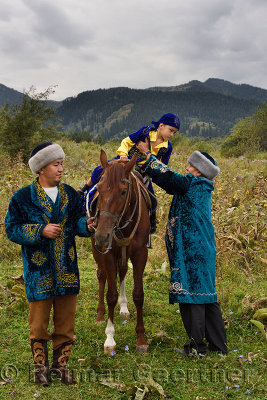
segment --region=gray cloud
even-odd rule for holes
[[[87,29],[80,25],[78,21],[73,21],[72,18],[65,13],[64,8],[54,4],[49,4],[49,2],[44,0],[23,0],[25,4],[34,15],[33,29],[33,33],[36,33],[39,38],[58,43],[58,44],[67,48],[76,48],[82,46],[89,36],[93,34]]]
[[[56,95],[58,99],[77,94],[85,90],[122,86],[140,88],[181,84],[193,79],[205,80],[210,77],[218,77],[238,83],[244,83],[267,88],[266,66],[267,60],[267,44],[265,39],[267,35],[266,16],[267,4],[265,0],[102,0],[96,2],[85,0],[62,0],[57,2],[50,0],[2,0],[0,23],[0,49],[1,65],[0,82],[18,90],[33,84],[42,89],[52,84],[58,84]]]

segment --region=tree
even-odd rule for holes
[[[28,159],[31,149],[41,142],[51,140],[57,136],[57,127],[56,123],[57,119],[54,114],[54,107],[48,104],[48,99],[51,94],[54,93],[54,87],[50,87],[43,92],[39,93],[36,93],[36,89],[32,86],[28,92],[24,92],[22,102],[21,104],[7,104],[0,110],[0,144],[4,151],[7,151],[12,158],[16,157],[16,156],[20,151],[24,161]]]
[[[259,107],[253,115],[244,119],[240,119],[235,126],[231,129],[230,134],[222,145],[221,151],[224,156],[240,156],[244,154],[251,154],[259,152],[267,151],[267,101],[261,106]]]

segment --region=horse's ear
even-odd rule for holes
[[[106,154],[104,150],[102,149],[101,148],[100,159],[101,165],[104,170],[108,165],[107,155]]]
[[[134,167],[136,162],[137,153],[134,153],[133,157],[131,159],[127,164],[126,162],[125,169],[125,174],[127,178]]]

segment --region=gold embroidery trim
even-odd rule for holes
[[[65,215],[65,217],[60,224],[61,229],[61,233],[60,234],[55,240],[55,259],[56,265],[57,279],[60,287],[65,287],[78,286],[79,283],[78,278],[74,273],[66,273],[62,267],[62,258],[64,243],[65,236],[64,233],[64,227],[66,223],[67,218]]]
[[[41,266],[43,264],[46,259],[45,255],[41,252],[40,251],[36,251],[32,256],[32,260],[36,265]]]
[[[48,275],[38,279],[38,284],[37,282],[38,288],[38,293],[44,293],[42,292],[52,291],[53,289],[53,280],[51,275]]]
[[[55,240],[55,258],[58,286],[63,287],[71,287],[75,286],[78,287],[79,283],[77,276],[73,273],[66,273],[62,267],[62,257],[64,246],[64,241],[65,237],[64,230],[67,219],[66,215],[60,224],[61,229],[61,233]],[[52,211],[52,207],[48,200],[45,192],[42,187],[38,183],[36,179],[34,182],[34,186],[38,195],[38,199],[43,207],[44,207],[50,212]],[[38,284],[39,288],[38,293],[41,293],[47,291],[51,291],[53,288],[53,280],[51,276],[47,276],[49,277],[39,279]],[[62,184],[59,184],[60,206],[62,211],[68,202],[68,197],[66,193]],[[73,246],[69,251],[70,257],[74,259],[75,255]],[[50,224],[50,220],[44,213],[43,216],[48,225],[49,222]]]
[[[61,211],[63,210],[68,202],[68,198],[67,194],[64,190],[64,188],[62,184],[59,184],[58,189],[59,187],[60,201],[60,207]]]
[[[69,251],[69,256],[73,262],[73,259],[74,261],[75,255],[74,248],[72,247]]]
[[[38,182],[36,178],[35,181],[34,180],[33,185],[35,189],[37,194],[38,200],[41,206],[46,209],[50,214],[52,210],[52,206],[51,204],[48,200],[47,196],[44,190]]]
[[[40,224],[24,224],[23,227],[24,233],[26,238],[31,239],[29,240],[34,240],[38,235],[40,229],[42,225]]]

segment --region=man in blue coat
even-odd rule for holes
[[[215,160],[209,155],[195,150],[188,159],[187,175],[183,175],[172,171],[149,153],[148,143],[139,142],[138,146],[139,150],[146,154],[147,161],[142,168],[145,174],[149,175],[156,184],[174,197],[169,212],[166,236],[166,244],[171,271],[169,298],[170,304],[179,303],[183,323],[190,340],[184,345],[184,349],[175,349],[180,353],[187,356],[194,349],[200,355],[206,354],[207,346],[203,340],[205,336],[209,344],[207,349],[227,354],[226,336],[220,307],[217,301],[217,295],[215,283],[216,250],[214,228],[211,221],[211,194],[214,189],[213,179],[220,171]]]
[[[76,304],[76,300],[80,285],[75,242],[75,235],[89,237],[91,228],[92,220],[86,217],[78,194],[72,187],[61,182],[65,155],[61,146],[55,143],[46,142],[37,146],[30,154],[29,165],[32,172],[39,175],[31,184],[15,192],[11,199],[5,221],[6,234],[10,240],[22,246],[23,267],[26,292],[29,303],[29,314],[30,342],[36,367],[35,372],[35,382],[42,386],[50,385],[50,373],[48,359],[47,340],[53,340],[53,362],[52,369],[56,371],[63,383],[69,384],[74,381],[67,368],[67,364],[74,338],[74,331]],[[54,330],[51,335],[47,330],[50,314],[52,307],[53,311]]]

